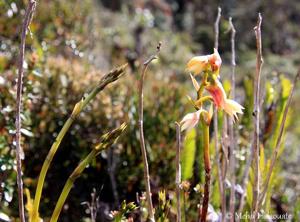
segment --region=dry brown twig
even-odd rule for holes
[[[22,97],[23,83],[24,67],[25,51],[26,37],[29,26],[32,20],[33,14],[35,10],[36,6],[36,0],[30,0],[26,9],[24,18],[22,26],[21,37],[20,49],[18,68],[17,96],[16,101],[16,119],[15,123],[16,129],[16,148],[17,170],[17,174],[18,196],[19,216],[21,222],[25,222],[24,204],[23,193],[22,169],[22,159],[25,157],[22,157],[23,153],[21,145],[21,120],[20,116],[22,108]]]
[[[254,170],[254,184],[253,189],[252,208],[253,216],[252,221],[257,221],[259,190],[260,179],[259,164],[259,151],[260,143],[259,139],[260,127],[260,80],[263,62],[262,52],[261,31],[262,17],[259,12],[258,17],[257,25],[254,29],[256,38],[257,51],[256,68],[256,72],[254,86],[254,105],[253,120],[255,125],[254,129],[252,149],[253,156]]]
[[[231,188],[230,195],[229,207],[229,211],[233,216],[235,212],[235,184],[236,180],[235,175],[235,138],[233,124],[233,120],[229,119],[228,123],[229,135],[229,145],[230,151],[229,168]],[[231,95],[232,99],[235,99],[235,68],[236,64],[235,57],[235,39],[236,31],[234,26],[232,22],[232,18],[230,16],[229,21],[229,22],[231,33],[231,84]],[[230,217],[230,221],[234,222],[234,217]]]
[[[177,222],[181,222],[181,208],[180,201],[181,177],[181,163],[180,165],[181,159],[181,139],[180,124],[176,122],[175,124],[176,128],[176,190],[177,208]]]
[[[249,173],[252,161],[255,160],[255,188],[256,190],[254,196],[256,196],[255,202],[258,202],[259,182],[259,177],[258,173],[259,169],[258,163],[259,164],[258,157],[259,159],[259,150],[258,152],[259,146],[259,108],[261,105],[259,93],[260,89],[260,78],[261,70],[263,62],[262,53],[261,32],[261,28],[262,18],[259,12],[257,24],[254,29],[255,30],[257,50],[257,54],[256,73],[254,87],[255,90],[254,95],[254,111],[253,113],[255,125],[253,139],[252,149],[250,154],[247,160],[243,176],[241,185],[243,192],[240,199],[238,210],[238,215],[242,212],[244,205],[244,201],[246,193],[245,191],[248,180]],[[253,202],[257,212],[258,209],[258,204]],[[236,220],[239,221],[239,219]]]
[[[218,49],[219,43],[219,25],[221,17],[221,13],[222,11],[220,7],[218,7],[218,12],[214,25],[215,39],[214,44],[214,48]]]
[[[217,109],[215,106],[214,109],[213,121],[214,125],[214,133],[215,149],[217,166],[218,182],[219,189],[221,198],[222,221],[225,221],[226,206],[226,202],[224,186],[224,179],[222,175],[222,170],[220,162],[219,148],[218,133],[218,116]],[[221,13],[222,11],[220,7],[218,7],[218,13],[214,24],[215,40],[214,44],[214,48],[218,49],[219,43],[219,25],[221,17]]]
[[[153,222],[155,221],[153,208],[151,196],[150,179],[149,168],[148,164],[146,148],[145,143],[143,128],[143,88],[145,75],[148,67],[151,62],[156,59],[161,47],[161,43],[159,43],[155,54],[150,56],[143,64],[142,74],[141,75],[139,83],[139,101],[138,105],[139,121],[139,129],[140,139],[141,151],[143,160],[144,170],[144,176],[146,187],[146,195],[148,207],[149,219]]]
[[[280,129],[279,134],[276,141],[276,145],[272,155],[270,167],[267,175],[266,180],[263,186],[263,189],[259,196],[259,202],[258,207],[260,207],[264,200],[270,181],[273,170],[278,156],[279,148],[280,150],[281,141],[283,134],[287,117],[287,116],[292,99],[296,86],[298,80],[300,76],[300,67],[294,79],[292,88],[291,88],[290,92],[284,111],[283,118],[280,124]]]

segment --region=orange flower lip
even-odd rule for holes
[[[222,109],[224,106],[224,95],[222,91],[219,87],[213,86],[210,86],[206,87],[206,89],[211,95],[215,104],[217,107]]]
[[[227,98],[225,91],[220,81],[218,79],[212,84],[208,85],[205,89],[210,93],[217,108],[220,109],[224,110],[229,116],[233,118],[237,118],[237,114],[243,114],[243,111],[241,111],[245,108],[240,105],[240,104],[233,100]]]
[[[224,107],[225,102],[226,98],[226,94],[224,89],[220,81],[219,80],[215,80],[215,83],[213,84],[208,85],[205,89],[210,93],[213,99],[215,104],[218,108],[223,109]]]

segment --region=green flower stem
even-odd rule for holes
[[[204,96],[202,97],[196,101],[195,101],[194,105],[198,107],[198,106],[201,107],[204,102],[209,100],[212,101],[213,101],[213,100],[212,96]]]
[[[97,153],[97,152],[94,148],[79,164],[72,173],[69,177],[65,184],[57,203],[50,220],[50,222],[55,222],[57,221],[64,204],[69,193],[75,181],[81,174],[86,167],[95,157]]]
[[[209,144],[209,137],[210,139],[209,132],[209,125],[205,120],[204,116],[202,114],[201,116],[201,120],[203,128],[203,132],[204,158],[205,178],[204,196],[202,206],[201,218],[201,222],[205,222],[206,220],[207,212],[208,210],[209,196],[210,190],[209,192],[210,186],[210,175],[211,167],[210,163]]]
[[[201,82],[199,90],[197,92],[197,100],[200,100],[202,97],[203,92],[206,86],[207,86],[207,82],[208,74],[209,73],[205,72],[203,78],[202,77],[202,82]],[[200,108],[202,107],[202,103],[204,102],[200,102]]]
[[[125,73],[125,71],[127,64],[124,65],[114,69],[105,75],[104,75],[97,86],[90,92],[86,98],[82,98],[82,100],[76,104],[73,111],[71,115],[65,123],[51,147],[51,148],[43,164],[39,177],[35,195],[34,204],[33,202],[32,222],[38,222],[39,215],[38,213],[41,196],[44,183],[46,175],[55,154],[58,149],[60,144],[66,133],[76,118],[79,114],[93,98],[109,84],[117,80],[121,76]]]

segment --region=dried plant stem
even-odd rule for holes
[[[260,175],[259,168],[259,151],[260,143],[259,139],[260,121],[260,79],[263,61],[262,52],[261,32],[261,28],[262,18],[259,12],[258,18],[257,25],[254,29],[256,37],[257,53],[256,68],[256,72],[254,86],[254,105],[253,120],[255,125],[254,128],[253,142],[252,147],[253,158],[254,168],[253,166],[254,172],[254,184],[253,189],[252,208],[253,218],[250,220],[257,221],[259,194]]]
[[[142,72],[139,83],[139,101],[138,105],[139,123],[139,127],[140,143],[143,162],[144,170],[144,178],[146,186],[146,195],[148,207],[149,218],[151,222],[155,221],[151,195],[150,180],[149,168],[148,164],[147,155],[145,144],[144,134],[143,129],[143,90],[144,80],[147,69],[149,65],[153,60],[157,58],[157,54],[159,53],[161,45],[161,43],[158,44],[156,54],[152,55],[149,59],[144,62]]]
[[[235,174],[235,138],[233,124],[233,119],[229,118],[228,124],[229,132],[229,141],[230,153],[229,164],[229,168],[231,187],[230,196],[229,207],[229,211],[231,215],[234,215],[235,211],[235,185],[236,181]],[[230,16],[229,21],[231,32],[231,72],[232,70],[231,77],[231,95],[232,99],[235,99],[235,68],[236,64],[235,59],[235,37],[236,31],[232,22],[232,18]],[[230,217],[230,221],[234,222],[234,217]]]
[[[210,189],[211,166],[210,163],[209,144],[209,124],[202,120],[203,132],[203,140],[204,156],[204,160],[205,176],[204,195],[203,199],[201,215],[201,222],[206,222],[207,213],[209,201]]]
[[[34,200],[32,218],[32,222],[37,222],[39,216],[38,211],[42,192],[43,186],[47,172],[54,156],[58,149],[60,144],[66,133],[74,121],[80,113],[92,99],[109,84],[115,81],[123,75],[127,66],[127,64],[119,67],[111,71],[102,77],[98,85],[84,98],[76,104],[73,111],[71,115],[65,123],[63,127],[56,138],[54,143],[53,143],[49,152],[43,164],[39,177]]]
[[[218,7],[218,12],[214,25],[215,39],[214,44],[214,48],[217,49],[218,49],[219,41],[219,25],[221,17],[221,13],[222,11],[220,7]]]
[[[221,161],[219,150],[218,131],[218,112],[216,107],[214,107],[213,124],[214,122],[214,135],[215,149],[217,165],[218,183],[221,199],[221,207],[222,217],[222,221],[225,221],[226,205],[226,199],[224,187],[224,183],[223,182],[225,177],[223,178],[222,174],[222,170],[220,161]],[[222,11],[220,7],[218,7],[218,13],[215,21],[214,28],[215,35],[214,48],[218,49],[219,43],[219,25],[221,17],[221,13]]]
[[[117,182],[115,176],[115,172],[117,165],[118,161],[118,157],[113,151],[113,149],[109,149],[111,150],[108,150],[108,156],[107,160],[108,168],[108,172],[110,180],[112,191],[114,199],[114,207],[118,207],[120,203],[119,198],[119,196],[117,188]]]
[[[188,210],[186,206],[186,198],[187,192],[184,192],[183,199],[184,210],[184,214],[183,217],[185,222],[187,222],[187,217],[186,216],[188,212]]]
[[[176,126],[176,190],[177,208],[177,222],[181,222],[181,212],[180,197],[180,193],[181,175],[181,163],[180,165],[181,159],[181,139],[180,124],[176,122],[175,124]]]
[[[275,165],[280,147],[283,134],[285,126],[287,116],[294,92],[298,80],[300,76],[300,67],[297,73],[293,82],[293,85],[290,92],[284,111],[283,116],[283,118],[280,124],[280,129],[279,134],[276,141],[276,145],[274,150],[272,154],[271,162],[269,170],[264,184],[263,189],[259,197],[259,206],[263,203],[265,196],[269,186],[271,176]]]
[[[242,179],[241,185],[243,193],[241,195],[239,203],[238,210],[237,214],[240,215],[244,207],[246,192],[245,193],[246,186],[248,182],[248,179],[250,167],[252,162],[253,156],[251,153],[249,156],[249,158],[247,158],[246,165],[244,171],[244,173]],[[240,217],[238,217],[236,218],[237,222],[241,221],[240,220]]]
[[[16,131],[16,149],[17,171],[18,198],[19,216],[21,222],[25,222],[24,204],[23,193],[22,169],[22,157],[23,153],[21,145],[21,117],[20,117],[22,106],[22,98],[23,82],[24,68],[23,68],[25,56],[25,48],[27,29],[28,31],[36,6],[36,0],[30,0],[25,12],[25,16],[23,21],[21,35],[21,41],[19,50],[20,50],[19,54],[18,73],[17,91],[16,106],[16,119],[15,123]]]
[[[221,153],[220,163],[218,163],[220,166],[220,174],[219,179],[222,187],[222,191],[220,191],[221,201],[221,214],[222,212],[221,218],[222,222],[226,221],[226,214],[227,210],[226,203],[226,185],[227,187],[226,181],[226,177],[229,165],[229,146],[228,141],[229,143],[228,136],[228,126],[227,122],[228,120],[226,115],[223,115],[223,123],[221,131],[221,148],[220,155]]]
[[[260,105],[259,96],[259,90],[261,67],[263,63],[262,55],[261,34],[261,25],[262,19],[260,13],[258,16],[258,21],[257,26],[253,29],[255,29],[256,38],[257,50],[257,60],[256,73],[254,86],[255,90],[254,96],[254,102],[255,104],[257,99],[258,100],[257,102],[258,110]],[[246,186],[248,182],[248,178],[251,165],[255,155],[257,156],[255,157],[259,156],[258,147],[259,149],[258,145],[253,143],[251,152],[248,159],[247,160],[242,179],[241,188],[242,186],[243,193],[241,196],[238,209],[238,213],[239,215],[242,211],[244,207],[245,199],[246,191],[245,193]],[[256,138],[258,143],[259,143],[259,132],[257,130],[257,126],[259,131],[259,116],[257,118],[257,111],[256,107],[254,107],[254,111],[253,113],[255,121],[254,140],[256,140]],[[256,146],[257,153],[255,154],[254,153],[254,147]],[[259,164],[258,160],[255,164]],[[236,221],[240,221],[239,217]],[[256,125],[258,122],[258,126]],[[258,169],[259,171],[259,166]]]

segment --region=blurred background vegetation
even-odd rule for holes
[[[66,136],[47,175],[40,213],[46,218],[50,216],[60,192],[67,178],[82,157],[86,155],[102,134],[126,121],[129,125],[126,133],[113,148],[101,154],[76,183],[68,199],[61,216],[61,221],[76,221],[89,219],[89,210],[82,202],[90,201],[94,187],[99,198],[98,221],[110,221],[110,211],[119,209],[123,200],[135,202],[144,190],[142,163],[138,138],[137,115],[137,86],[141,63],[155,51],[158,41],[163,42],[159,59],[152,64],[146,78],[144,127],[150,168],[154,205],[161,207],[162,195],[159,191],[166,191],[169,221],[174,221],[175,159],[175,121],[179,121],[191,109],[185,96],[193,89],[184,65],[194,55],[212,53],[214,40],[213,26],[219,5],[222,9],[219,49],[224,64],[220,72],[223,82],[230,77],[230,38],[228,18],[232,16],[237,31],[236,40],[237,67],[236,71],[237,101],[247,108],[237,127],[240,135],[238,141],[237,162],[238,184],[250,149],[252,124],[252,81],[255,70],[256,48],[253,29],[258,12],[262,13],[264,19],[262,29],[264,63],[262,81],[263,86],[264,114],[261,120],[264,150],[266,158],[270,157],[279,120],[288,95],[292,79],[300,63],[299,53],[300,49],[300,2],[276,0],[272,1],[234,0],[219,1],[213,0],[136,0],[130,1],[108,0],[44,0],[38,2],[37,9],[27,37],[25,82],[22,114],[23,126],[22,132],[25,157],[23,164],[25,185],[33,195],[41,165],[52,143],[74,105],[84,93],[97,83],[101,75],[115,66],[127,62],[130,66],[127,75],[104,91],[85,109]],[[0,210],[12,218],[17,216],[17,200],[14,143],[14,117],[18,51],[21,23],[27,1],[0,0],[0,184]],[[270,205],[264,207],[267,212],[286,212],[293,215],[296,222],[300,216],[300,153],[298,145],[300,141],[299,94],[298,89],[290,113],[281,154],[272,183],[272,193],[269,197]],[[186,205],[188,221],[194,221],[197,216],[197,205],[202,182],[201,143],[193,130],[184,144],[183,176],[192,186],[186,190],[189,200]],[[220,207],[217,184],[214,179],[211,204],[218,213]],[[159,209],[160,216],[167,211]],[[227,90],[231,89],[227,81]],[[132,218],[137,217],[133,211]]]

